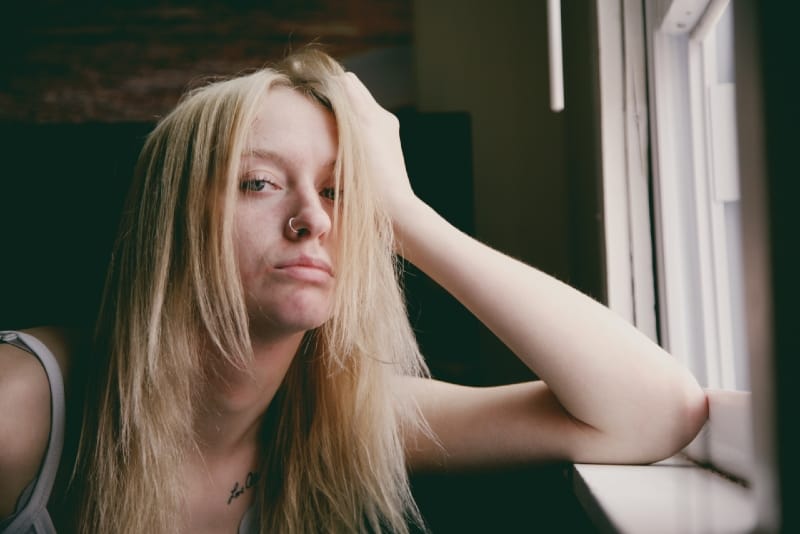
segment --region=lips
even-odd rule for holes
[[[321,259],[303,255],[280,263],[275,266],[276,269],[294,278],[310,281],[321,281],[330,278],[334,276],[332,266],[326,261]]]

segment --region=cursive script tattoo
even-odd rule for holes
[[[250,471],[247,475],[244,483],[242,486],[237,480],[235,483],[231,491],[228,499],[227,504],[230,505],[232,501],[240,496],[248,489],[254,487],[257,483],[260,477],[259,473]]]

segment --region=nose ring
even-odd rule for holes
[[[291,217],[288,221],[288,226],[292,232],[299,235],[299,234],[307,229],[301,226],[297,227],[295,227],[294,222],[298,219],[295,217]]]

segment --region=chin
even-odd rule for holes
[[[312,330],[321,327],[328,319],[327,315],[324,317],[315,317],[317,318],[308,317],[300,318],[287,324],[291,330],[299,332]]]
[[[275,334],[281,333],[289,335],[312,330],[321,326],[327,322],[330,317],[328,313],[322,313],[318,311],[301,313],[296,310],[292,313],[282,312],[269,314],[262,311],[254,313],[250,313],[251,330],[265,332],[271,332]]]

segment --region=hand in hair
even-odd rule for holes
[[[354,117],[361,132],[360,137],[366,152],[367,169],[378,194],[393,221],[407,204],[416,200],[409,181],[402,152],[399,133],[399,122],[396,116],[379,105],[369,91],[354,73],[348,72],[341,78],[353,107]]]

